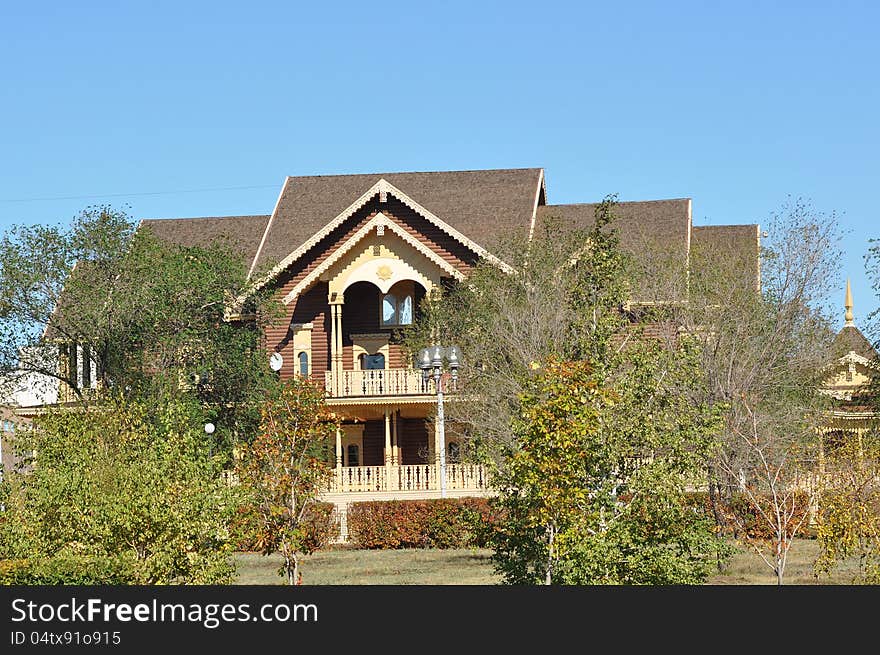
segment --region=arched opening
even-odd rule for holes
[[[418,302],[424,295],[424,288],[413,280],[403,280],[393,285],[386,294],[381,295],[381,313],[380,318],[382,327],[400,327],[412,324],[415,319],[415,308]]]

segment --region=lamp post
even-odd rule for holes
[[[425,383],[433,376],[437,394],[437,419],[439,443],[440,483],[441,497],[446,497],[446,456],[445,433],[445,419],[444,414],[442,376],[445,361],[451,373],[451,379],[456,382],[460,363],[460,352],[457,346],[446,347],[439,345],[433,345],[422,350],[420,354],[420,367],[422,371],[422,376]]]

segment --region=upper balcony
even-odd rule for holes
[[[373,370],[355,370],[329,371],[325,372],[325,386],[331,398],[389,397],[402,396],[436,396],[436,386],[433,378],[424,381],[421,370],[413,369],[375,369]],[[448,374],[444,374],[442,382],[444,393],[456,392],[456,383]]]

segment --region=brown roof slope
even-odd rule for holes
[[[613,208],[614,220],[611,226],[617,231],[622,249],[630,254],[640,269],[637,273],[639,280],[634,291],[632,300],[641,301],[673,300],[683,298],[686,293],[685,265],[687,261],[690,225],[690,198],[661,200],[617,202]],[[563,226],[569,225],[574,228],[587,229],[593,225],[597,203],[547,205],[537,208],[537,228],[553,219],[559,220]],[[660,269],[669,274],[660,276]]]
[[[240,251],[245,264],[249,265],[255,255],[269,219],[269,215],[185,218],[144,219],[140,226],[149,229],[161,240],[184,246],[207,246],[220,239],[228,239],[229,244]]]
[[[738,290],[751,292],[759,288],[759,229],[757,224],[744,224],[740,225],[693,226],[691,241],[691,289],[694,294],[703,295],[706,300],[713,302],[722,301],[724,296]]]
[[[877,357],[877,353],[871,343],[862,333],[859,329],[854,326],[844,326],[836,336],[833,344],[834,350],[842,356],[851,350],[866,358],[872,360]]]
[[[259,272],[276,265],[334,219],[378,181],[383,178],[445,222],[479,245],[491,251],[497,237],[513,230],[529,230],[542,168],[424,172],[288,177],[270,222],[265,240],[254,264],[254,271]]]

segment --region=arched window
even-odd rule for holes
[[[411,295],[406,295],[400,300],[399,307],[399,325],[408,325],[412,323],[413,319],[413,310],[412,312],[413,298]]]
[[[383,325],[397,325],[397,297],[393,294],[387,294],[383,297],[382,306],[382,321]]]
[[[350,444],[347,448],[347,452],[348,466],[359,466],[359,446],[355,444]]]
[[[391,293],[385,294],[382,298],[381,317],[383,326],[399,326],[408,325],[413,322],[413,292],[411,283],[403,282],[395,285],[396,293]]]
[[[305,352],[300,352],[298,356],[299,366],[299,372],[302,377],[307,377],[309,373],[309,367],[308,354]]]

